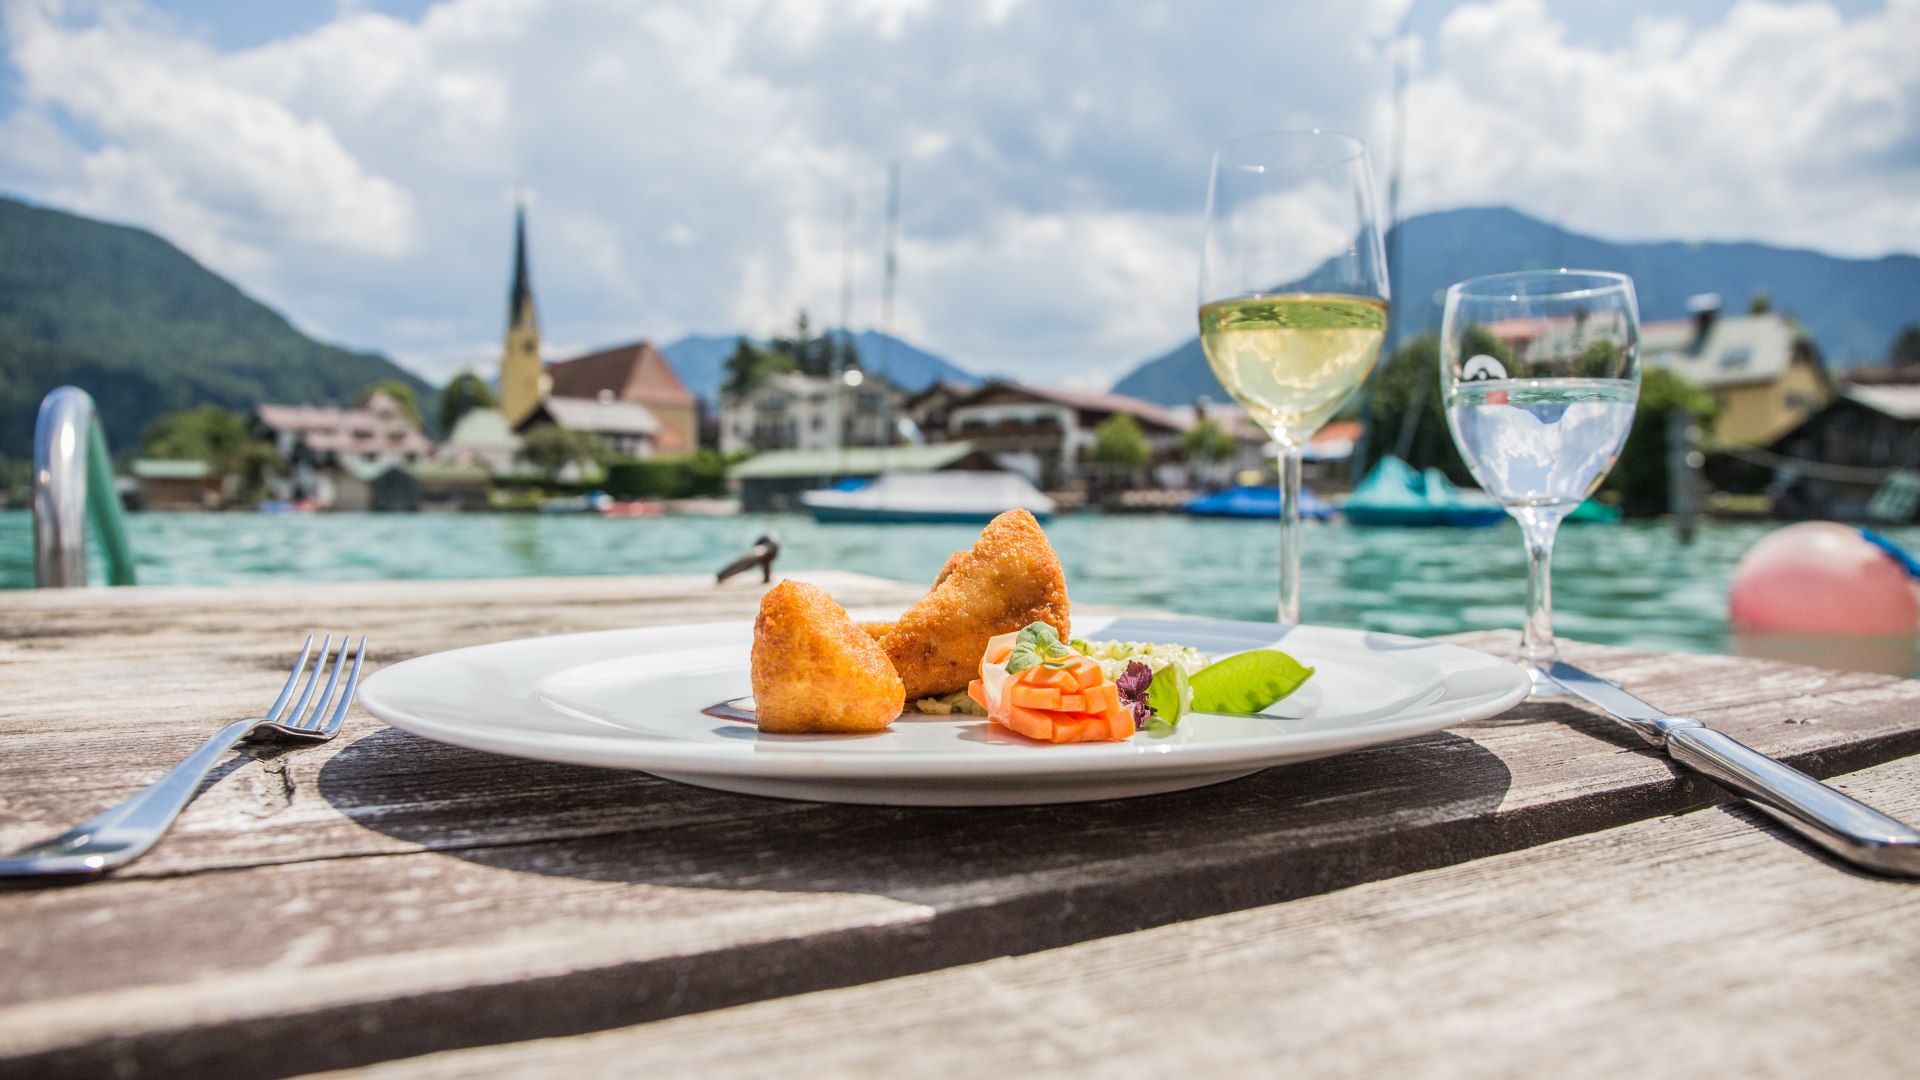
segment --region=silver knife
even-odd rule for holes
[[[1702,773],[1842,859],[1882,874],[1920,878],[1920,832],[1859,802],[1697,720],[1667,714],[1610,683],[1565,662],[1555,660],[1547,671],[1563,688],[1625,722],[1650,743],[1664,747],[1671,758]]]

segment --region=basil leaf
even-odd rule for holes
[[[1016,675],[1038,666],[1041,661],[1039,655],[1033,649],[1026,649],[1016,646],[1009,656],[1006,667],[1008,675]]]
[[[1314,674],[1315,669],[1304,665],[1287,654],[1276,650],[1253,650],[1228,657],[1203,669],[1192,677],[1193,695],[1191,705],[1195,711],[1234,714],[1256,714],[1293,693]]]
[[[1037,621],[1030,624],[1019,632],[1009,656],[1006,669],[1009,674],[1017,674],[1035,667],[1044,661],[1068,656],[1072,651],[1062,644],[1055,629],[1046,623]]]

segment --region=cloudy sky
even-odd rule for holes
[[[1403,212],[1501,202],[1606,238],[1754,239],[1858,256],[1920,251],[1920,0],[1483,0],[1135,0],[656,0],[195,0],[0,0],[0,192],[156,230],[321,338],[386,352],[431,378],[494,361],[503,319],[514,185],[530,187],[535,286],[552,354],[645,337],[775,330],[804,305],[821,321],[838,317],[846,200],[855,204],[854,326],[879,322],[881,220],[887,162],[900,161],[904,194],[896,332],[970,367],[1096,388],[1189,335],[1209,149],[1235,133],[1319,125],[1362,135],[1387,169],[1394,57],[1410,62]]]

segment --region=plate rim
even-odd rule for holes
[[[1311,735],[1286,733],[1194,743],[1107,743],[1033,747],[1034,755],[1009,755],[1003,750],[910,751],[861,753],[805,752],[809,743],[836,743],[861,735],[773,736],[784,744],[780,753],[753,753],[754,743],[720,743],[563,732],[495,736],[494,728],[444,723],[383,701],[378,690],[400,670],[460,656],[512,649],[525,644],[667,632],[738,630],[752,627],[750,618],[664,624],[521,638],[467,646],[412,657],[368,675],[356,694],[362,708],[389,726],[442,743],[517,758],[629,770],[693,775],[850,781],[927,780],[1006,782],[1065,775],[1120,774],[1145,770],[1206,771],[1266,760],[1274,764],[1327,756],[1430,734],[1460,723],[1499,715],[1525,699],[1532,688],[1524,670],[1508,660],[1452,643],[1376,631],[1302,623],[1286,629],[1288,634],[1304,631],[1362,642],[1374,640],[1433,650],[1469,663],[1451,670],[1506,669],[1511,681],[1505,692],[1449,705],[1441,701],[1345,731],[1320,729]],[[1281,627],[1248,621],[1173,616],[1170,620],[1204,626]],[[1099,615],[1099,627],[1083,631],[1096,635],[1117,618]],[[566,668],[558,665],[534,678],[548,677]]]

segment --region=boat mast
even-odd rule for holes
[[[1400,194],[1405,158],[1406,112],[1405,100],[1408,78],[1408,51],[1400,39],[1404,37],[1405,19],[1403,14],[1400,35],[1396,38],[1393,101],[1392,164],[1388,187],[1388,274],[1390,286],[1397,285],[1403,269],[1401,248],[1403,239],[1399,210]],[[1405,461],[1411,452],[1413,440],[1420,424],[1427,389],[1434,379],[1415,379],[1413,398],[1401,420],[1395,443],[1395,456]]]
[[[855,211],[855,196],[850,190],[844,202],[843,223],[842,278],[837,329],[830,328],[823,336],[824,347],[828,350],[828,394],[830,437],[829,470],[834,478],[838,478],[846,412],[842,408],[845,389],[844,344],[836,335],[846,335],[850,319]]]
[[[890,355],[892,348],[892,323],[897,271],[896,253],[899,223],[899,166],[897,160],[889,163],[884,243],[882,305],[880,325],[881,336],[878,374],[882,384],[881,393],[883,456],[893,443],[895,421],[891,414],[891,382]]]

